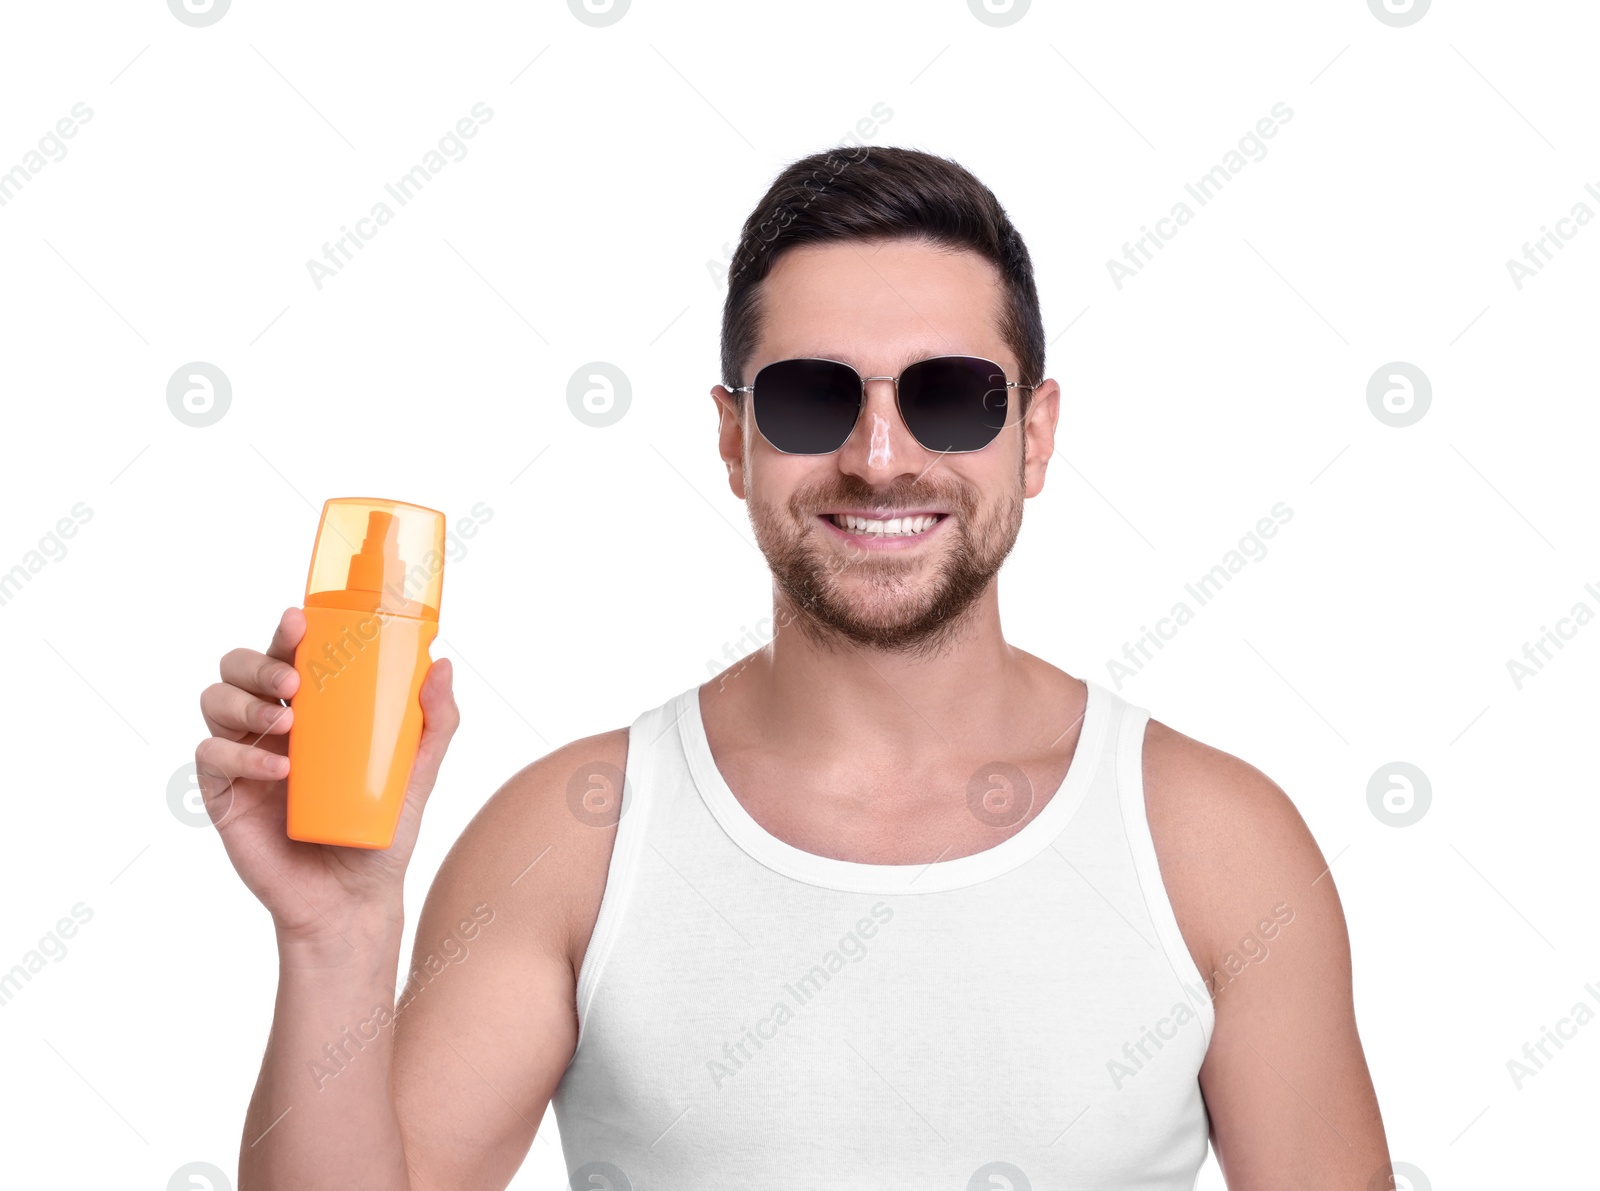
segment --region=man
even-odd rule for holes
[[[282,777],[301,613],[286,611],[267,654],[234,649],[201,702],[212,736],[196,748],[203,788],[232,862],[275,918],[282,964],[275,1022],[241,1144],[241,1188],[504,1188],[520,1165],[552,1100],[573,1188],[1190,1188],[1210,1138],[1233,1191],[1391,1187],[1384,1131],[1354,1022],[1347,933],[1328,866],[1285,793],[1247,763],[1184,736],[1113,694],[1006,643],[999,624],[997,574],[1051,460],[1061,390],[1043,375],[1044,339],[1028,251],[991,192],[957,164],[917,151],[876,148],[807,158],[787,168],[746,223],[725,299],[718,449],[773,574],[774,639],[752,655],[615,730],[559,748],[516,774],[490,798],[445,859],[422,909],[410,979],[395,1012],[402,876],[457,716],[447,661],[435,662],[420,695],[427,723],[396,843],[384,852],[305,845],[285,838]]]

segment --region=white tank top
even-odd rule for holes
[[[1182,938],[1160,875],[1143,803],[1141,750],[1148,713],[1091,680],[1080,739],[1062,785],[1030,822],[996,847],[929,864],[876,865],[822,857],[790,846],[764,830],[739,804],[712,761],[695,686],[631,724],[619,822],[601,907],[577,980],[578,1048],[552,1099],[572,1187],[619,1191],[702,1191],[706,1188],[1039,1191],[1188,1191],[1206,1154],[1209,1122],[1196,1077],[1215,1024],[1211,1000]],[[979,801],[974,813],[1005,812]]]

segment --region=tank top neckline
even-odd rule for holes
[[[913,894],[953,890],[975,885],[1014,870],[1040,853],[1060,835],[1079,809],[1099,767],[1116,696],[1093,680],[1085,677],[1086,701],[1080,734],[1066,773],[1050,800],[1023,828],[991,848],[951,859],[909,864],[878,864],[843,860],[802,850],[772,835],[751,816],[726,783],[712,756],[701,712],[698,683],[680,695],[674,716],[692,781],[707,808],[724,831],[747,855],[775,872],[804,883],[840,891],[887,894]]]

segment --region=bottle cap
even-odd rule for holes
[[[333,498],[324,503],[307,582],[305,606],[336,607],[437,620],[442,588],[446,519],[442,512],[414,504],[371,498]]]

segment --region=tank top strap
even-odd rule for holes
[[[1109,733],[1107,769],[1115,775],[1116,797],[1137,883],[1165,961],[1198,1021],[1208,1046],[1216,1019],[1211,995],[1182,935],[1161,870],[1148,817],[1143,761],[1150,711],[1108,690],[1116,710],[1116,728]]]
[[[597,982],[632,901],[642,855],[649,842],[652,815],[662,783],[685,780],[688,775],[678,737],[678,721],[687,711],[687,698],[698,698],[698,687],[692,687],[661,704],[639,714],[629,727],[619,815],[602,902],[585,956],[581,964],[575,992],[579,1024],[577,1044],[580,1048]]]

